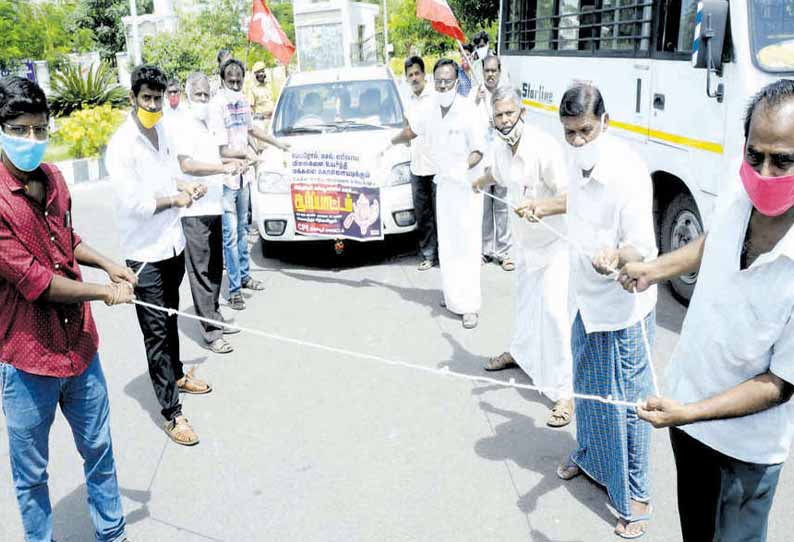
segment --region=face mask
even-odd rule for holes
[[[437,92],[436,97],[438,104],[445,109],[451,107],[457,94],[457,82],[452,88],[444,92]]]
[[[488,55],[489,50],[487,45],[476,49],[477,56],[479,60],[484,60]]]
[[[513,146],[518,143],[523,133],[524,123],[523,119],[519,117],[515,124],[513,125],[507,133],[505,133],[500,130],[496,130],[496,134],[504,141],[511,146]]]
[[[168,101],[170,105],[173,109],[177,108],[180,102],[180,96],[178,95],[171,95],[168,97]]]
[[[794,175],[775,177],[763,177],[754,170],[747,161],[743,160],[740,170],[740,176],[745,189],[755,208],[765,216],[780,216],[794,206]]]
[[[10,136],[0,131],[0,140],[4,154],[15,167],[21,171],[30,172],[38,168],[42,161],[48,145],[48,140],[40,141],[24,138]]]
[[[224,87],[224,92],[227,99],[230,103],[236,103],[242,99],[242,92],[233,90],[227,87]]]
[[[569,144],[569,150],[577,167],[584,171],[589,171],[593,169],[600,158],[602,146],[602,142],[603,128],[606,114],[604,113],[601,118],[601,126],[599,134],[591,141],[579,147],[575,147]]]
[[[193,102],[189,102],[190,110],[196,119],[203,121],[207,120],[208,114],[209,103]]]
[[[153,128],[162,117],[163,114],[162,111],[150,112],[140,107],[136,107],[136,113],[137,117],[141,124],[144,128],[149,129]]]

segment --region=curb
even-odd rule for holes
[[[107,177],[108,173],[105,168],[104,155],[100,157],[70,160],[66,161],[56,162],[54,164],[61,172],[67,184],[70,185],[87,182],[97,181]]]

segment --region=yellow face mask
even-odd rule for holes
[[[147,129],[150,129],[155,126],[160,119],[161,119],[163,114],[162,111],[154,112],[150,112],[140,107],[137,107],[136,114],[142,126]]]

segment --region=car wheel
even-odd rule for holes
[[[661,247],[663,253],[668,253],[684,246],[702,235],[704,230],[697,204],[692,196],[687,193],[681,193],[674,197],[665,210],[661,226]],[[693,294],[698,274],[696,272],[675,278],[670,281],[674,296],[687,306]]]

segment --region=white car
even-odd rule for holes
[[[402,128],[404,121],[403,105],[393,76],[388,67],[378,66],[295,73],[289,77],[282,91],[275,109],[270,130],[275,137],[290,144],[292,152],[311,150],[352,149],[361,156],[361,161],[372,164],[370,183],[380,188],[380,207],[384,235],[407,233],[415,229],[415,217],[409,168],[410,154],[408,147],[400,144],[381,155],[391,138]],[[263,240],[269,242],[315,240],[319,237],[297,232],[294,218],[291,191],[290,154],[268,146],[258,167],[257,180],[251,192],[253,220]]]

